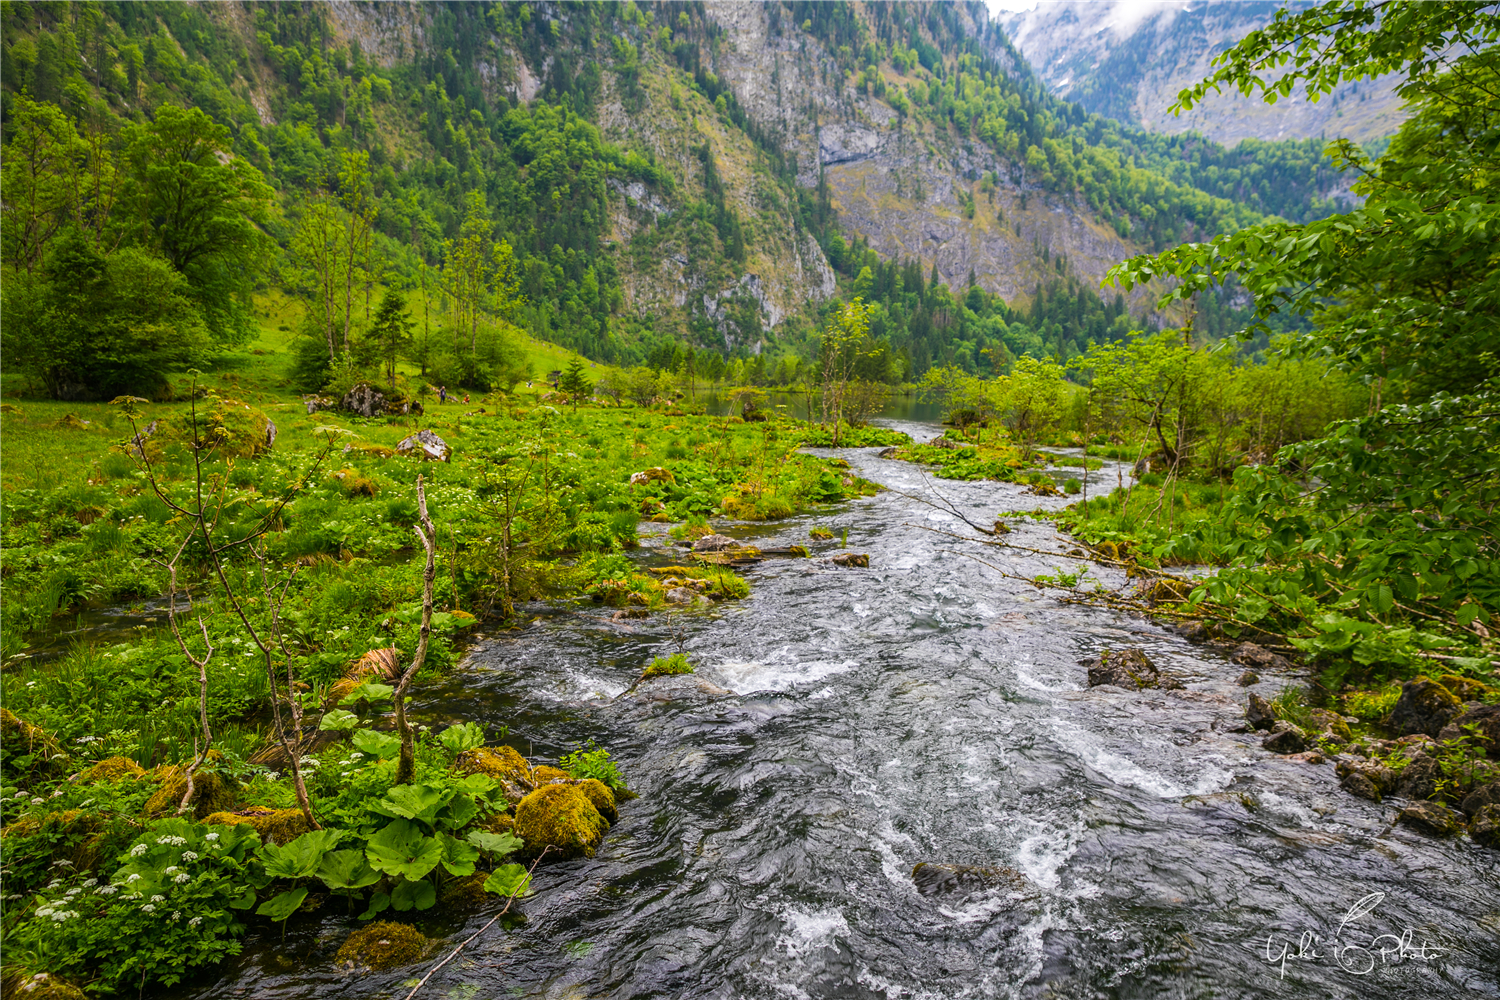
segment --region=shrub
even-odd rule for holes
[[[683,653],[675,653],[665,657],[659,656],[653,659],[643,672],[643,678],[694,673],[694,668]]]
[[[575,751],[560,758],[559,764],[572,778],[597,780],[614,792],[626,788],[623,776],[607,749],[597,747],[591,739],[587,745],[579,745]],[[692,672],[690,665],[687,670],[678,672]]]

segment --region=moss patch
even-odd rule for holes
[[[537,787],[562,781],[571,781],[571,776],[567,772],[552,766],[543,765],[536,767],[532,770],[533,782]]]
[[[212,825],[234,825],[239,824],[252,826],[264,841],[282,845],[309,831],[310,826],[301,810],[297,808],[277,810],[260,807],[235,812],[221,811],[207,815],[203,822]]]
[[[145,770],[131,758],[116,756],[103,759],[79,774],[78,779],[81,783],[88,784],[106,782],[113,783],[125,779],[139,779],[146,774]]]
[[[597,779],[589,778],[579,782],[577,786],[595,807],[598,812],[611,824],[618,822],[618,813],[614,794],[607,785]]]
[[[201,820],[213,813],[228,811],[233,807],[238,791],[238,783],[234,778],[222,775],[210,770],[200,770],[193,775],[193,795],[191,800],[194,818]],[[146,802],[144,812],[148,815],[171,815],[175,813],[187,791],[187,767],[180,765],[158,767],[150,773],[160,779],[162,785]]]
[[[516,810],[515,833],[524,840],[528,854],[536,855],[546,847],[554,848],[547,857],[562,860],[580,856],[593,857],[609,824],[579,787],[571,784],[553,784],[537,789],[520,802]]]
[[[352,933],[338,951],[335,958],[338,963],[348,963],[376,970],[383,970],[413,963],[421,959],[428,941],[425,936],[409,925],[388,921],[381,921]]]

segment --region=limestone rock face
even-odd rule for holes
[[[369,418],[384,414],[385,408],[385,396],[379,390],[367,383],[362,382],[355,385],[346,393],[341,402],[341,408],[348,412]]]
[[[1443,686],[1425,677],[1420,677],[1403,684],[1401,694],[1390,716],[1390,726],[1402,735],[1423,734],[1436,738],[1450,720],[1460,713],[1463,704]]]
[[[413,455],[427,460],[448,461],[452,455],[449,448],[440,436],[429,430],[424,429],[402,440],[396,447],[398,454]]]

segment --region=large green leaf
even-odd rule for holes
[[[339,701],[341,705],[353,704],[363,700],[372,702],[392,701],[394,690],[393,686],[371,679],[367,679]]]
[[[400,750],[400,740],[398,736],[373,730],[361,729],[353,733],[352,740],[357,749],[365,753],[371,754],[383,759],[388,759],[397,755]]]
[[[530,875],[524,865],[516,864],[508,864],[495,869],[484,884],[484,889],[489,892],[511,897],[521,896],[529,888]]]
[[[508,832],[496,833],[480,830],[469,830],[465,839],[476,847],[497,857],[501,857],[521,849],[524,845],[524,841]]]
[[[309,892],[306,888],[295,888],[281,893],[262,904],[255,910],[258,915],[266,916],[277,921],[285,920],[300,907]]]
[[[373,894],[367,909],[357,917],[360,921],[368,921],[391,906],[391,900],[390,895],[384,892],[377,892]]]
[[[391,904],[397,911],[404,911],[414,908],[421,911],[430,908],[436,903],[436,890],[431,882],[424,879],[416,881],[400,881],[391,892]]]
[[[301,878],[316,872],[325,854],[335,846],[344,834],[338,829],[324,829],[305,833],[283,846],[267,843],[262,845],[259,854],[267,874],[274,877],[291,878]]]
[[[399,785],[390,789],[385,798],[371,806],[372,810],[388,817],[415,820],[430,826],[435,825],[438,814],[455,794],[455,789],[428,784],[415,785]]]
[[[336,708],[324,714],[319,724],[319,729],[323,731],[351,731],[359,727],[359,717],[352,712],[342,709]]]
[[[424,835],[420,827],[409,820],[403,818],[395,820],[370,838],[366,852],[370,864],[377,870],[386,874],[403,876],[409,879],[422,879],[442,860],[443,849],[435,838]]]
[[[474,798],[465,792],[457,792],[438,818],[438,825],[447,829],[456,831],[466,826],[480,814],[481,808]]]
[[[439,739],[442,744],[455,754],[484,745],[484,734],[482,726],[474,722],[468,722],[461,725],[451,726],[439,735]]]
[[[380,876],[368,863],[364,853],[359,850],[342,850],[331,852],[325,855],[317,871],[318,877],[331,888],[349,890],[362,888],[373,884],[379,880]]]
[[[442,865],[451,875],[458,876],[473,875],[480,852],[476,846],[456,838],[446,833],[441,832],[436,835],[442,847]]]

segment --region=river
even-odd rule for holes
[[[1076,566],[1075,561],[986,548],[926,529],[971,533],[953,516],[917,500],[938,490],[980,524],[1003,512],[1062,502],[1025,495],[1017,484],[935,481],[868,448],[837,453],[893,491],[783,523],[726,529],[759,544],[805,544],[812,524],[848,532],[848,548],[870,554],[870,569],[839,570],[825,559],[839,543],[815,543],[812,560],[769,560],[752,571],[752,596],[704,611],[611,625],[604,609],[537,607],[529,626],[480,641],[447,684],[420,692],[416,709],[429,724],[476,717],[526,753],[552,757],[591,737],[614,752],[636,792],[595,859],[543,866],[520,919],[495,926],[424,986],[422,997],[646,998],[1500,997],[1500,854],[1392,826],[1396,810],[1340,791],[1331,768],[1277,759],[1241,732],[1240,667],[1141,618],[1060,598],[1014,578]],[[333,918],[248,947],[200,997],[403,997],[426,965],[379,974],[346,974],[330,961],[349,926]],[[1086,690],[1082,659],[1121,644],[1137,645],[1186,683],[1183,691]],[[644,664],[681,641],[698,667],[697,679],[727,690],[664,700],[627,690]],[[922,863],[1009,867],[1019,876],[935,887],[914,882],[912,868]],[[454,944],[479,928],[489,915],[432,914],[422,927]],[[1059,553],[1070,547],[1046,522],[1010,519],[1017,543]],[[646,538],[643,561],[674,560],[665,538]],[[1268,677],[1253,689],[1269,696],[1294,677]],[[1124,583],[1112,571],[1091,569],[1105,587]],[[940,429],[906,423],[921,441]],[[1360,900],[1370,912],[1344,921]]]

